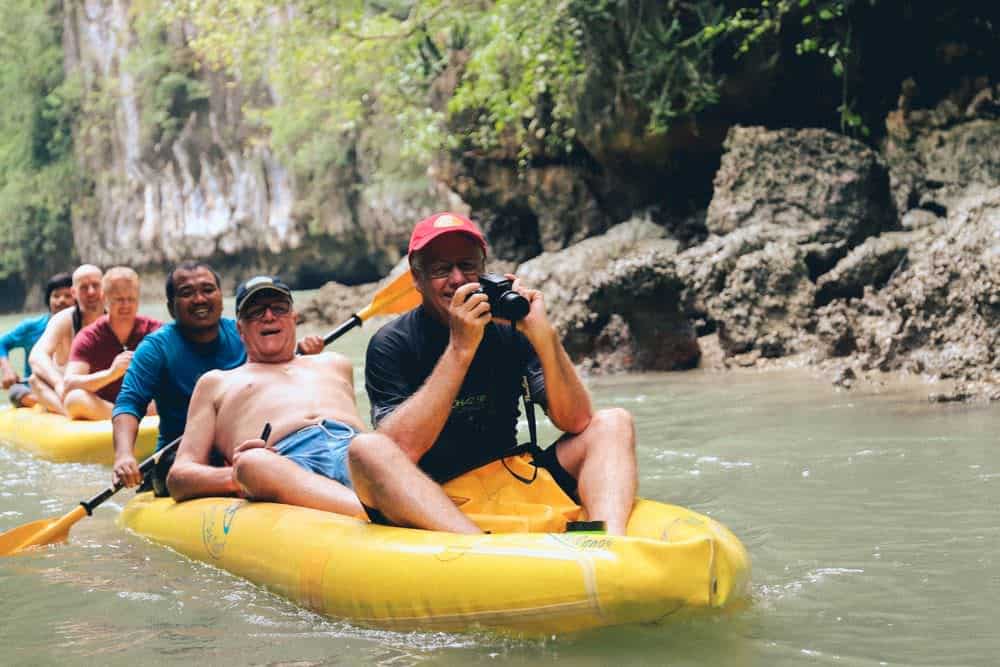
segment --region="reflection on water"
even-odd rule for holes
[[[637,418],[642,495],[691,507],[723,521],[746,543],[754,562],[752,607],[727,617],[601,630],[575,636],[523,639],[486,634],[404,633],[366,629],[315,615],[211,566],[193,562],[117,529],[113,516],[127,499],[125,492],[73,528],[70,543],[0,562],[0,636],[4,664],[133,664],[138,660],[167,664],[247,664],[266,665],[523,663],[720,665],[879,664],[993,664],[1000,645],[992,620],[994,600],[1000,597],[1000,521],[1000,462],[995,433],[997,408],[928,405],[927,387],[882,393],[842,392],[805,373],[655,374],[588,380],[599,406],[626,406]],[[98,466],[48,464],[0,446],[0,529],[65,512],[109,483],[108,471]],[[335,346],[360,364],[365,332],[354,332]],[[361,413],[367,415],[360,366],[355,373]],[[546,443],[556,436],[550,424],[542,419],[540,439]]]

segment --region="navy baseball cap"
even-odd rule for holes
[[[240,284],[236,290],[236,298],[235,307],[237,317],[239,317],[242,309],[252,295],[265,291],[272,291],[288,297],[291,302],[292,296],[290,287],[278,278],[271,276],[261,275],[249,279]]]

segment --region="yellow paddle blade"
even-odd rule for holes
[[[363,321],[375,315],[397,314],[407,312],[421,303],[421,297],[413,285],[412,275],[409,271],[405,271],[376,293],[371,303],[358,312],[357,316]]]
[[[67,541],[69,530],[74,524],[87,515],[84,506],[78,506],[71,512],[58,519],[45,519],[32,522],[12,529],[0,534],[0,556],[14,555],[28,548]]]

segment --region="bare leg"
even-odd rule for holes
[[[33,393],[29,393],[22,397],[20,401],[20,406],[28,408],[32,407],[38,403],[37,397]]]
[[[67,393],[64,402],[66,413],[73,420],[110,420],[114,406],[93,393],[82,389],[74,389]]]
[[[306,470],[290,460],[271,450],[260,448],[244,452],[239,458],[235,468],[236,480],[253,500],[275,502],[312,508],[351,516],[364,517],[364,511],[357,497],[350,489],[335,481]]]
[[[420,470],[391,439],[379,434],[367,434],[354,439],[349,450],[349,462],[352,482],[359,497],[365,504],[378,509],[396,525],[458,533],[477,534],[482,532],[468,517],[459,510],[438,484]]]
[[[34,373],[29,379],[29,383],[38,401],[47,411],[64,415],[66,414],[61,398],[52,387],[38,377]]]
[[[624,535],[634,501],[637,484],[637,472],[635,452],[635,437],[632,417],[627,411],[619,408],[597,410],[586,430],[578,434],[565,436],[557,444],[556,454],[561,466],[578,481],[578,493],[590,519],[606,521],[608,534]]]

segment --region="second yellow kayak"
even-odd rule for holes
[[[47,412],[37,407],[0,410],[0,441],[29,452],[40,458],[55,462],[95,463],[109,465],[113,463],[112,425],[110,420],[96,421],[85,421],[71,420],[64,416]],[[158,435],[159,418],[155,416],[142,418],[136,445],[136,457],[140,460],[152,454],[155,448]]]

